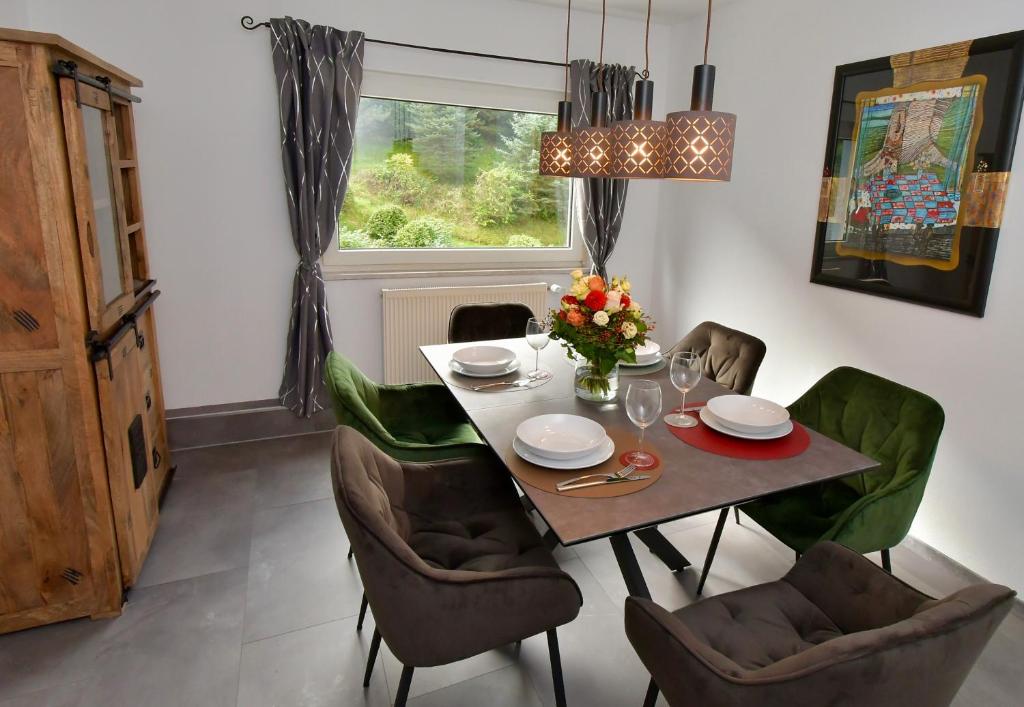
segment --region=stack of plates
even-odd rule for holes
[[[609,459],[614,452],[614,443],[607,435],[603,427],[595,421],[580,416],[565,414],[546,414],[527,419],[518,426],[513,444],[514,451],[525,460],[540,466],[556,469],[577,469],[597,465]]]
[[[787,409],[773,402],[759,398],[741,395],[726,395],[712,398],[700,412],[700,418],[709,427],[725,434],[744,439],[765,440],[781,438],[789,434],[794,428]]]
[[[643,345],[635,349],[636,364],[624,363],[620,363],[621,366],[630,367],[641,367],[652,366],[662,362],[661,349],[659,344],[653,341],[649,340]]]
[[[514,352],[506,348],[486,345],[464,347],[453,353],[449,366],[456,373],[471,377],[486,378],[503,376],[513,372],[519,368],[520,363]]]

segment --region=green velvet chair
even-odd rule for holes
[[[881,550],[884,568],[890,570],[889,550],[905,539],[923,496],[944,422],[943,408],[929,396],[867,372],[843,366],[827,374],[788,408],[793,419],[881,463],[877,470],[778,494],[740,506],[751,518],[795,551],[798,556],[819,541],[835,541],[862,554]],[[722,509],[698,586],[698,595],[702,591],[729,509]]]
[[[431,383],[398,385],[380,385],[367,378],[352,362],[336,351],[327,357],[325,377],[338,423],[352,427],[360,432],[380,449],[396,460],[411,462],[425,462],[471,456],[478,457],[488,454],[489,448],[480,438],[457,403],[443,385]]]

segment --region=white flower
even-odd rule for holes
[[[623,336],[627,339],[631,339],[635,337],[638,332],[637,328],[635,324],[631,322],[627,322],[622,325],[622,329],[621,329]]]
[[[637,312],[641,311],[641,306],[636,300],[632,300],[629,307],[629,311]]]
[[[618,313],[621,309],[621,291],[613,290],[607,293],[607,301],[604,310],[610,314]]]
[[[610,322],[610,318],[607,312],[603,311],[599,311],[594,314],[593,318],[593,322],[599,326],[605,326]]]

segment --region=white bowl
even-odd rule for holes
[[[597,450],[607,437],[604,428],[595,421],[579,416],[564,414],[547,414],[534,417],[524,421],[517,427],[516,437],[529,452],[551,459],[566,460],[579,458]]]
[[[738,431],[755,434],[769,432],[780,427],[789,421],[789,412],[783,407],[766,399],[741,395],[723,395],[711,399],[706,405],[721,423]]]
[[[659,343],[649,340],[645,344],[635,349],[636,362],[638,366],[652,365],[660,359],[661,348]]]
[[[503,372],[516,360],[516,354],[512,351],[502,347],[482,345],[478,346],[471,346],[456,350],[451,358],[460,365],[466,372],[483,374]]]

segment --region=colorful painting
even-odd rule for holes
[[[810,282],[982,316],[984,314],[1024,100],[1024,30],[861,61],[836,67]]]
[[[983,75],[950,82],[922,83],[900,91],[861,92],[856,98],[857,116],[853,147],[855,158],[843,236],[837,241],[837,254],[882,259],[908,265],[922,265],[952,271],[959,265],[959,213],[964,182],[971,169],[975,145],[983,122],[982,95],[986,81]]]

